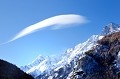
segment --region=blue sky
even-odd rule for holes
[[[47,28],[40,29],[40,30],[29,35],[23,37],[7,44],[1,45],[0,46],[0,59],[3,59],[15,64],[19,66],[25,65],[29,63],[33,60],[40,54],[44,56],[54,55],[52,54],[58,55],[62,53],[67,49],[72,47],[87,40],[91,35],[96,34],[100,34],[104,25],[108,24],[110,22],[114,22],[119,24],[120,22],[119,15],[120,17],[120,4],[119,6],[120,1],[118,0],[90,0],[51,0],[23,0],[19,0],[21,1],[15,0],[9,0],[11,1],[5,0],[1,0],[0,3],[0,43],[3,43],[10,40],[11,39],[18,33],[25,28],[31,25],[39,22],[43,20],[54,16],[68,14],[75,14],[85,16],[87,20],[89,20],[90,21],[86,23],[81,25],[73,25],[73,27],[57,29],[58,30],[51,30],[49,27]]]

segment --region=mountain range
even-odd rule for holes
[[[32,63],[21,67],[21,71],[22,70],[27,73],[31,75],[36,79],[119,79],[120,77],[118,78],[105,76],[100,78],[95,75],[93,73],[104,72],[105,75],[106,73],[103,69],[107,71],[106,67],[110,68],[109,67],[108,62],[102,62],[103,61],[108,61],[106,56],[107,55],[108,55],[109,58],[109,54],[105,54],[106,50],[110,52],[111,53],[111,51],[113,52],[117,52],[117,54],[112,57],[114,57],[114,61],[110,61],[111,59],[109,61],[109,62],[113,63],[116,61],[119,63],[118,61],[117,61],[119,57],[119,50],[115,51],[113,50],[117,50],[114,48],[112,49],[111,46],[107,45],[105,45],[106,44],[106,41],[104,41],[102,40],[106,40],[106,37],[111,38],[111,40],[114,39],[110,37],[113,35],[113,36],[117,35],[113,33],[118,33],[116,39],[120,39],[119,37],[120,25],[114,23],[110,23],[104,27],[101,34],[97,35],[92,35],[86,42],[78,44],[74,48],[70,48],[68,49],[62,54],[59,57],[53,56],[42,57],[40,54]],[[119,64],[115,64],[117,63],[113,64],[116,65],[116,71],[114,71],[114,72],[118,73],[119,69],[118,70],[117,68],[119,68]],[[119,41],[114,43],[113,45],[110,40],[109,42],[110,43],[114,46],[115,43],[115,45],[120,42]],[[91,77],[91,75],[92,73],[93,75],[93,77]],[[111,75],[112,73],[113,73],[111,69]],[[104,65],[105,63],[105,66],[101,66]],[[101,62],[97,62],[100,61],[102,61]],[[103,50],[105,51],[100,51]],[[106,74],[109,75],[110,75],[110,74]],[[109,36],[110,34],[111,36]],[[112,54],[110,54],[111,56]],[[107,64],[108,66],[106,66]],[[118,47],[119,49],[119,46]],[[105,50],[104,48],[105,47]],[[95,69],[97,70],[94,70]],[[97,78],[94,78],[95,77]]]

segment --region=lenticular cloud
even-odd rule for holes
[[[82,24],[87,22],[87,21],[84,16],[73,14],[70,14],[66,15],[60,15],[49,18],[39,22],[30,26],[29,26],[21,31],[13,38],[9,41],[7,43],[11,42],[20,38],[27,35],[32,33],[33,32],[34,32],[39,29],[41,29],[45,27],[52,27],[54,24],[54,28],[52,29],[57,28],[57,29],[62,28],[67,26],[65,25],[72,24]],[[63,27],[60,27],[61,25]],[[58,25],[59,27],[57,27]]]

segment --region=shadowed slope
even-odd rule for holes
[[[0,79],[35,79],[33,77],[25,73],[16,66],[6,61],[0,59]]]

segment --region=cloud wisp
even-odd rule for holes
[[[88,21],[84,16],[73,14],[69,14],[65,15],[60,15],[49,18],[37,23],[30,26],[29,26],[18,33],[17,35],[7,42],[5,43],[8,43],[16,40],[22,37],[32,33],[36,31],[45,27],[51,27],[54,29],[59,29],[65,27],[67,26],[65,25],[76,24],[82,24],[87,22]],[[52,27],[53,25],[55,27]]]

